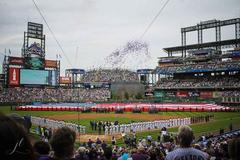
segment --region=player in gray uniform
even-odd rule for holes
[[[109,128],[106,124],[105,129],[105,135],[108,135],[108,132]]]
[[[112,135],[113,133],[113,126],[111,125],[109,130],[109,134]]]

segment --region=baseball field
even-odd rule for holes
[[[143,121],[150,121],[166,119],[181,117],[189,117],[198,116],[213,115],[213,118],[209,122],[205,122],[193,124],[191,126],[193,130],[196,137],[204,134],[205,135],[212,133],[218,134],[220,127],[226,131],[230,130],[229,129],[229,125],[232,124],[234,128],[240,128],[240,112],[161,112],[154,114],[150,114],[146,112],[140,113],[133,113],[129,112],[120,114],[117,114],[113,112],[107,113],[95,113],[97,112],[84,113],[73,111],[19,111],[11,110],[11,106],[1,106],[0,109],[1,113],[9,114],[16,113],[20,115],[29,115],[48,118],[56,120],[61,120],[74,123],[79,124],[86,126],[86,134],[78,136],[78,140],[82,141],[86,141],[90,138],[94,140],[98,137],[107,141],[110,141],[111,137],[103,135],[104,134],[102,131],[102,135],[98,135],[97,131],[92,130],[90,125],[90,121],[108,121],[112,122],[117,121],[121,124]],[[159,130],[152,130],[150,131],[141,132],[137,133],[137,138],[143,138],[150,134],[154,139],[159,135]],[[118,144],[122,143],[121,135],[116,135]],[[176,132],[178,128],[169,128],[168,131],[171,132]],[[32,131],[34,134],[34,125]]]

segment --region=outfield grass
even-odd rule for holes
[[[231,123],[232,123],[234,128],[240,128],[240,112],[161,112],[157,114],[160,116],[180,116],[187,117],[213,114],[215,116],[214,117],[211,121],[207,123],[196,124],[190,125],[193,129],[195,136],[198,137],[199,135],[211,133],[211,132],[218,133],[218,132],[220,128],[224,128],[226,132],[226,129],[227,131],[230,124]],[[66,111],[11,111],[9,106],[4,106],[6,107],[0,107],[0,111],[6,114],[16,113],[20,115],[46,116],[60,115],[69,114],[78,114],[78,113],[74,112]],[[102,118],[95,118],[91,120],[99,121],[119,121],[119,123],[130,123],[134,120],[127,118],[123,118],[119,117],[113,118],[106,117]],[[68,121],[86,126],[87,128],[87,133],[93,133],[97,131],[91,131],[89,120],[90,122],[90,119],[84,119],[74,120],[69,119],[71,120],[66,120]],[[146,138],[147,135],[151,135],[155,140],[159,134],[159,130],[154,130],[156,131],[149,131],[138,133],[137,134],[137,138]],[[177,128],[169,128],[168,131],[171,132],[177,132]],[[122,144],[122,140],[118,140],[118,144]],[[144,121],[140,119],[139,120],[134,119],[135,123],[137,121]],[[95,112],[91,112],[93,113],[87,113],[90,114],[96,114]],[[131,113],[123,113],[126,114],[133,114]],[[149,114],[147,113],[140,113],[143,114]],[[111,114],[115,114],[113,113],[108,113]],[[80,112],[79,115],[81,115],[81,113]],[[102,113],[98,113],[97,114],[101,114]]]
[[[214,114],[214,118],[209,122],[208,123],[192,124],[191,127],[193,130],[196,137],[197,137],[204,134],[205,135],[209,134],[210,133],[219,133],[219,129],[222,128],[226,131],[228,131],[230,123],[232,123],[234,128],[240,128],[240,114],[239,112],[229,113],[231,112],[224,113],[226,112],[216,112],[210,114]],[[155,140],[159,134],[159,133],[158,129],[157,131],[150,131],[139,133],[137,133],[137,138],[146,138],[147,135],[151,135]],[[168,131],[171,132],[177,132],[177,127],[173,128],[169,128]],[[201,113],[204,114],[209,114],[207,113]]]

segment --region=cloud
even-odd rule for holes
[[[138,39],[152,19],[157,13],[165,1],[153,0],[123,0],[119,1],[115,0],[60,0],[35,0],[64,50],[74,67],[90,68],[92,66],[101,65],[103,58],[108,56],[117,48],[134,39]],[[143,40],[149,44],[149,50],[153,59],[146,65],[152,68],[157,65],[157,57],[166,55],[161,48],[169,47],[181,44],[180,37],[180,28],[196,24],[202,21],[216,18],[221,20],[240,16],[240,4],[239,0],[222,0],[221,3],[217,0],[171,0],[168,5],[157,19],[145,36]],[[44,24],[44,32],[46,36],[46,57],[50,59],[54,59],[58,53],[62,54],[60,50],[36,9],[31,0],[1,0],[0,5],[0,52],[4,52],[4,48],[11,48],[13,53],[20,56],[21,46],[23,42],[23,33],[27,28],[27,22],[31,21]],[[61,64],[62,75],[66,68],[72,67],[62,55]],[[76,56],[76,47],[79,47],[79,51],[78,60],[75,60]],[[189,35],[189,43],[193,42],[195,37]],[[206,40],[212,38],[205,35]],[[225,36],[230,37],[226,31]],[[0,62],[4,59],[0,56]]]

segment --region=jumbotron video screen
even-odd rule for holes
[[[55,86],[56,84],[56,71],[48,70],[35,70],[25,69],[21,69],[20,72],[20,84],[23,85],[44,85]]]

